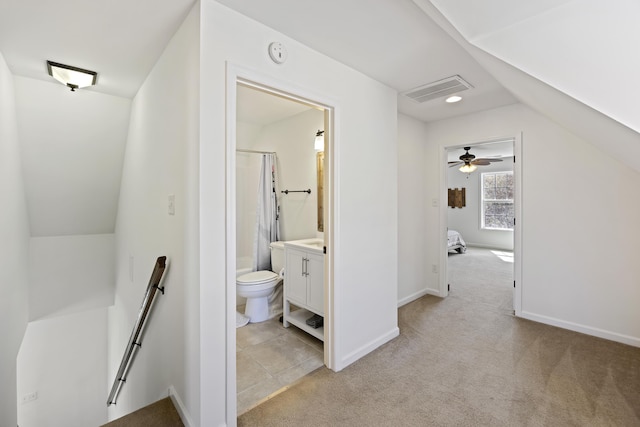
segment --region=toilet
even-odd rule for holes
[[[262,270],[241,275],[236,278],[237,295],[246,298],[245,316],[249,317],[249,323],[256,323],[268,320],[271,316],[272,308],[281,310],[282,304],[282,297],[278,302],[275,294],[278,293],[281,297],[281,290],[276,287],[282,283],[282,278],[279,273],[281,272],[284,266],[284,243],[279,241],[270,243],[272,271]]]

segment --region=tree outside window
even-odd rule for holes
[[[490,173],[482,173],[481,177],[482,187],[482,211],[481,216],[483,229],[513,230],[515,213],[513,196],[514,192],[513,179],[513,172],[492,172]]]

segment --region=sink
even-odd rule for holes
[[[305,239],[284,242],[285,246],[291,246],[300,248],[304,250],[311,250],[315,252],[322,252],[324,245],[324,240],[319,238],[311,238]]]

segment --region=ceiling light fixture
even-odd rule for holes
[[[49,61],[47,61],[47,67],[49,75],[74,91],[79,88],[95,85],[97,77],[97,72],[92,71],[76,67]]]
[[[454,95],[449,97],[444,100],[448,103],[454,103],[458,102],[462,100],[462,97],[458,95]]]
[[[467,163],[466,163],[460,167],[459,170],[460,171],[464,173],[469,173],[473,172],[478,168],[476,167],[478,166]]]
[[[322,131],[318,130],[315,137],[314,147],[316,151],[324,151],[324,131]]]

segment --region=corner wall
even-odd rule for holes
[[[232,369],[227,372],[226,366],[235,367],[235,337],[227,337],[227,329],[232,330],[232,316],[235,304],[226,305],[230,291],[235,293],[235,271],[226,271],[234,263],[226,258],[227,221],[225,202],[227,194],[226,131],[227,65],[233,65],[247,69],[289,88],[299,88],[305,93],[318,93],[317,100],[331,99],[336,108],[334,176],[338,184],[334,196],[335,239],[330,243],[334,265],[333,285],[335,302],[334,306],[336,370],[341,369],[397,335],[397,269],[398,257],[397,234],[397,100],[395,91],[271,29],[210,0],[202,0],[202,48],[201,65],[202,85],[200,152],[201,178],[201,287],[202,403],[202,425],[235,424],[235,395],[227,396],[227,389],[234,389]],[[273,63],[266,52],[271,41],[284,43],[289,53],[287,62],[281,65]],[[362,328],[362,319],[367,319],[367,328]],[[361,304],[366,294],[367,304]]]
[[[277,153],[277,197],[280,210],[280,222],[281,240],[294,240],[315,237],[317,233],[317,185],[316,152],[313,145],[313,137],[318,129],[324,129],[324,115],[322,111],[313,109],[262,127],[260,133],[253,139],[242,139],[237,136],[237,148],[242,148],[263,151],[272,151]],[[237,174],[237,255],[247,257],[252,257],[256,218],[257,193],[261,160],[261,154],[237,152],[237,172],[244,170],[244,175]],[[281,194],[282,189],[300,190],[308,188],[312,190],[311,194],[301,193]],[[244,125],[245,130],[251,127]]]
[[[197,262],[194,258],[198,243],[197,161],[199,76],[199,6],[196,5],[171,40],[132,102],[130,125],[126,148],[116,228],[116,274],[115,305],[109,309],[108,371],[106,396],[111,387],[137,316],[157,257],[166,255],[169,264],[164,276],[165,295],[158,294],[148,320],[141,347],[137,353],[116,404],[109,407],[109,419],[115,419],[168,395],[171,386],[185,406],[181,408],[189,419],[186,424],[199,425],[199,316]],[[175,215],[168,214],[168,195],[175,196]]]
[[[398,267],[398,307],[406,304],[426,294],[438,294],[438,276],[425,261],[425,251],[428,249],[425,218],[428,209],[438,209],[431,207],[431,201],[424,197],[426,191],[425,186],[426,168],[427,162],[424,157],[427,133],[427,125],[423,122],[402,114],[398,114]],[[433,257],[437,258],[437,254],[433,253]]]
[[[74,427],[97,426],[107,423],[106,395],[105,391],[107,356],[107,308],[98,308],[29,323],[19,354],[17,366],[18,380],[18,402],[24,396],[30,393],[37,393],[37,399],[26,403],[19,403],[18,418],[19,425],[23,427],[55,426]]]
[[[427,183],[425,198],[438,198],[440,181],[438,165],[443,147],[522,134],[522,217],[518,218],[522,228],[522,317],[633,345],[640,346],[640,312],[636,309],[640,297],[640,265],[635,258],[637,253],[636,243],[640,237],[640,199],[632,196],[640,186],[640,174],[561,127],[521,104],[518,104],[428,124],[426,156]],[[439,220],[437,212],[430,211],[426,217],[427,235],[437,235]],[[438,245],[437,239],[431,239],[428,246]],[[429,264],[438,261],[428,257]]]
[[[46,237],[32,237],[30,243],[30,254],[29,321],[113,305],[114,273],[114,234],[109,234],[60,236]]]
[[[0,270],[0,348],[0,420],[1,427],[12,427],[17,425],[16,387],[16,358],[26,329],[28,317],[28,276],[29,242],[30,234],[17,127],[15,98],[13,78],[1,53],[0,54],[0,198],[5,202],[0,223],[0,257],[3,266]]]

